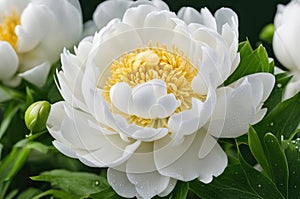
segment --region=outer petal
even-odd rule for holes
[[[71,3],[65,0],[58,0],[52,1],[50,0],[38,1],[33,1],[26,8],[22,14],[21,19],[21,25],[16,28],[16,32],[18,36],[18,48],[21,53],[19,56],[21,64],[21,71],[26,71],[47,60],[52,64],[53,63],[58,60],[60,51],[61,52],[64,47],[69,47],[79,40],[82,33],[82,17],[79,10]],[[57,34],[57,30],[60,30],[60,35]]]
[[[213,114],[209,123],[206,127],[207,131],[211,134],[216,137],[237,137],[247,132],[249,124],[252,124],[253,122],[257,122],[257,114],[261,114],[259,111],[263,102],[264,102],[271,92],[275,82],[274,78],[271,74],[263,73],[257,73],[259,74],[250,75],[242,79],[243,81],[237,88],[225,87],[221,88],[217,90],[217,103]],[[251,102],[248,101],[252,98]],[[259,118],[262,119],[261,115]]]
[[[126,173],[129,180],[132,184],[134,184],[137,191],[139,195],[143,198],[149,198],[149,199],[161,193],[167,188],[169,184],[170,178],[162,175],[156,171],[151,172],[139,174],[135,173]]]
[[[92,166],[102,167],[113,166],[120,164],[128,159],[132,153],[136,150],[140,143],[139,141],[130,143],[125,142],[117,135],[108,135],[90,126],[88,121],[94,119],[86,113],[74,109],[65,103],[56,103],[52,108],[47,123],[47,127],[52,136],[57,140],[56,144],[63,153],[79,159],[85,164]]]
[[[184,141],[179,145],[173,145],[172,142],[165,140],[156,141],[154,147],[154,160],[160,174],[184,181],[189,181],[197,178],[203,182],[207,183],[211,181],[213,176],[217,176],[221,174],[224,170],[227,165],[227,156],[219,145],[215,142],[210,142],[214,146],[209,146],[209,150],[204,149],[205,145],[204,145],[209,136],[205,132],[202,128],[196,133],[186,137]],[[206,155],[200,158],[199,155],[200,150],[202,151],[206,151]]]
[[[18,57],[16,53],[10,44],[6,42],[0,41],[0,55],[1,59],[0,66],[0,80],[8,80],[13,77],[17,70],[18,69],[19,61]]]
[[[290,69],[300,69],[300,59],[297,50],[300,43],[298,39],[297,39],[300,32],[300,26],[297,20],[299,17],[300,3],[298,0],[294,0],[285,6],[279,5],[278,10],[276,14],[274,22],[275,26],[275,30],[273,40],[273,49],[276,56],[281,63],[286,67]]]
[[[297,81],[293,81],[288,84],[284,93],[283,100],[287,99],[294,96],[294,95],[300,91],[300,82],[299,80]]]
[[[45,62],[23,73],[21,73],[18,75],[22,77],[22,78],[35,85],[35,86],[42,87],[45,83],[47,79],[50,69],[51,66],[49,62]]]
[[[108,182],[112,187],[120,196],[128,198],[131,198],[138,195],[137,191],[136,191],[135,187],[128,179],[125,172],[120,171],[112,168],[108,168],[107,173],[107,178]]]

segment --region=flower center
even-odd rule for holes
[[[129,53],[122,56],[111,64],[110,71],[111,76],[109,77],[103,90],[103,96],[105,100],[111,104],[110,95],[110,90],[116,83],[124,82],[133,88],[138,85],[149,81],[155,79],[163,80],[166,84],[168,94],[173,94],[177,100],[180,100],[181,104],[176,110],[175,112],[179,112],[190,109],[192,105],[192,98],[197,98],[203,101],[207,98],[194,92],[191,86],[192,81],[197,74],[198,70],[197,68],[193,67],[188,58],[184,56],[183,52],[178,52],[174,45],[171,53],[166,46],[159,46],[157,43],[155,48],[150,43],[149,47],[143,49],[139,48]],[[153,128],[167,127],[168,119],[170,118],[165,118],[149,119],[141,118],[135,115],[128,115],[124,113],[119,113],[126,118],[128,122],[145,127],[155,127]]]
[[[18,40],[17,36],[15,32],[15,27],[18,25],[20,25],[20,17],[14,10],[11,15],[7,16],[2,16],[2,20],[0,23],[0,40],[2,41],[6,41],[11,44],[14,49],[16,49],[17,41]]]

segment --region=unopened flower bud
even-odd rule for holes
[[[39,101],[30,105],[27,109],[25,113],[25,123],[28,129],[32,132],[38,132],[44,130],[46,127],[46,123],[51,107],[50,103],[46,101]]]

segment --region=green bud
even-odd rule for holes
[[[265,26],[261,31],[259,35],[259,38],[262,40],[267,42],[271,44],[273,39],[274,31],[274,26],[273,24],[269,24]]]
[[[28,129],[32,132],[38,132],[43,130],[46,129],[46,123],[51,107],[50,103],[46,101],[39,101],[30,105],[27,109],[25,113],[25,123]]]

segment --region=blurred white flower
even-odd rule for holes
[[[285,6],[283,5],[278,5],[277,10],[274,21],[275,30],[273,40],[273,49],[276,57],[280,62],[284,66],[289,69],[292,75],[294,76],[291,82],[287,85],[286,90],[284,96],[285,99],[291,97],[295,94],[300,91],[300,55],[299,50],[300,42],[299,38],[300,30],[300,25],[299,21],[300,15],[300,0],[293,0]]]
[[[225,8],[219,9],[214,16],[205,8],[199,12],[191,8],[182,8],[177,15],[169,11],[167,5],[160,0],[148,1],[141,0],[135,2],[123,0],[111,0],[100,4],[94,15],[96,24],[103,28],[93,37],[88,37],[81,41],[74,55],[67,51],[61,55],[62,71],[58,72],[59,89],[65,101],[59,102],[52,106],[47,124],[48,130],[55,139],[53,143],[58,150],[70,157],[77,158],[85,164],[92,167],[108,167],[108,182],[118,194],[124,197],[133,197],[150,198],[156,195],[167,196],[173,189],[177,180],[188,181],[195,179],[208,183],[216,176],[220,175],[227,165],[227,156],[217,142],[218,138],[232,138],[247,133],[248,125],[260,121],[266,112],[261,106],[270,93],[274,85],[274,77],[270,74],[260,73],[247,76],[228,86],[221,85],[236,68],[239,63],[238,42],[238,17],[231,9]]]
[[[50,68],[52,64],[59,60],[59,56],[64,47],[70,47],[77,43],[82,33],[82,18],[80,5],[77,0],[0,0],[0,81],[5,84],[11,86],[18,86],[22,78],[40,87],[44,84]]]

